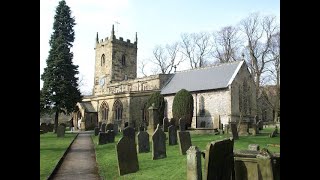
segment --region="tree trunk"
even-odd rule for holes
[[[54,127],[54,133],[57,133],[58,121],[58,119],[59,113],[57,109],[55,113]]]

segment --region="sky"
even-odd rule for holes
[[[150,62],[153,48],[157,45],[163,45],[179,41],[181,33],[197,33],[203,31],[215,31],[229,25],[235,26],[243,19],[249,16],[250,13],[258,12],[262,15],[275,15],[280,23],[280,0],[229,0],[225,1],[217,0],[66,0],[67,5],[69,6],[75,19],[76,25],[74,26],[75,34],[75,40],[71,50],[74,54],[73,63],[79,66],[79,78],[82,79],[80,86],[81,93],[89,94],[93,88],[95,53],[94,48],[95,44],[96,34],[98,32],[100,40],[110,36],[113,23],[115,27],[115,34],[117,38],[121,37],[125,40],[130,39],[133,43],[136,31],[138,36],[138,62],[143,61],[147,62],[146,69],[148,75],[151,74],[151,68],[155,65]],[[40,0],[40,77],[46,65],[46,61],[50,48],[49,43],[50,37],[53,31],[53,22],[56,8],[60,0]],[[186,61],[178,67],[177,71],[190,68]],[[143,76],[137,69],[138,77]],[[40,78],[40,90],[43,84]]]

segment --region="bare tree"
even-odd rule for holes
[[[180,48],[179,43],[176,42],[172,44],[167,44],[164,49],[161,45],[157,45],[154,49],[153,52],[154,58],[155,58],[153,62],[156,64],[162,74],[167,74],[172,72],[173,68],[175,68],[184,60],[182,56],[179,57],[178,53]],[[158,72],[154,70],[153,70],[153,72]]]
[[[232,26],[228,26],[220,29],[220,31],[213,33],[214,43],[213,52],[212,50],[211,55],[215,58],[221,63],[231,62],[234,61],[239,60],[241,59],[239,50],[241,45],[241,41],[238,28]]]
[[[189,60],[190,64],[190,65],[192,69],[205,66],[207,63],[206,56],[211,52],[212,48],[212,44],[210,42],[211,35],[207,32],[199,32],[201,33],[196,33],[186,34],[188,33],[181,34],[181,40],[182,38],[181,46],[183,55]]]
[[[145,68],[147,64],[148,63],[144,60],[140,61],[139,62],[139,69],[141,74],[145,77],[147,76],[146,71],[145,73]]]
[[[273,35],[279,30],[279,26],[276,22],[276,18],[273,16],[266,16],[262,17],[257,13],[255,13],[250,15],[245,19],[240,22],[240,27],[244,34],[247,44],[244,52],[248,55],[248,65],[253,76],[255,80],[256,88],[256,98],[258,95],[261,83],[261,77],[267,70],[268,63],[273,61],[270,51],[272,43],[271,39],[272,39]]]

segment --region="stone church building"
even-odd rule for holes
[[[192,121],[191,128],[197,128],[201,127],[210,128],[214,128],[214,121],[219,119],[220,124],[227,124],[230,122],[237,121],[241,118],[244,121],[252,121],[256,113],[256,108],[255,87],[250,73],[244,61],[238,61],[215,66],[178,72],[171,74],[161,74],[149,76],[141,78],[137,78],[137,49],[138,40],[137,33],[134,42],[115,36],[114,27],[112,26],[111,36],[100,40],[97,33],[95,49],[95,65],[93,94],[89,96],[85,96],[82,101],[77,104],[78,110],[73,116],[74,124],[81,120],[81,129],[92,129],[99,124],[104,123],[110,123],[117,124],[120,129],[124,128],[126,123],[133,127],[138,127],[146,118],[146,103],[150,95],[154,92],[159,91],[164,95],[166,103],[165,117],[172,118],[172,105],[174,96],[176,92],[183,88],[191,92],[194,98],[194,115]]]

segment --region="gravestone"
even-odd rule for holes
[[[220,115],[214,115],[214,121],[213,128],[216,129],[220,129],[220,125],[221,127],[220,123],[221,125],[220,120]]]
[[[204,179],[209,180],[228,180],[233,179],[235,178],[234,173],[234,158],[233,151],[234,141],[231,137],[231,139],[227,139],[210,142],[206,147],[205,158],[205,160]]]
[[[108,140],[107,133],[105,132],[99,132],[98,139],[98,145],[100,145],[107,144]]]
[[[98,127],[101,128],[102,124],[101,120],[99,123],[98,121]]]
[[[168,129],[169,139],[169,145],[176,145],[177,143],[177,135],[176,126],[174,125],[170,125]]]
[[[252,126],[252,134],[254,137],[257,133],[258,135],[258,130],[257,125],[253,123]]]
[[[154,160],[164,158],[166,158],[166,142],[165,144],[166,136],[165,134],[159,126],[159,124],[158,123],[156,130],[153,135],[152,138],[152,159]]]
[[[126,136],[123,136],[118,142],[116,146],[117,157],[118,163],[118,171],[120,176],[127,174],[136,172],[139,170],[139,166],[138,161],[137,151],[135,147],[135,142],[130,138]]]
[[[248,146],[248,150],[259,151],[260,150],[260,146],[257,144],[249,144]]]
[[[48,132],[48,128],[46,123],[41,123],[40,128],[41,131],[42,129],[43,133],[47,133]]]
[[[269,137],[272,138],[276,136],[275,130],[273,131],[271,132],[273,133],[270,133]]]
[[[57,137],[64,137],[65,135],[65,131],[66,127],[62,125],[59,125],[57,128]]]
[[[230,126],[229,124],[225,124],[224,127],[224,131],[225,129],[226,134],[229,134]]]
[[[133,140],[134,144],[135,142],[135,131],[132,127],[128,126],[129,127],[125,127],[123,130],[123,136],[126,136]]]
[[[95,127],[94,131],[94,135],[97,136],[99,135],[99,132],[100,128],[99,127]]]
[[[185,155],[187,150],[192,146],[191,141],[191,139],[190,132],[186,131],[182,131],[178,132],[178,140],[179,144],[180,154]]]
[[[187,180],[202,180],[202,175],[201,158],[201,152],[197,146],[191,146],[187,151]]]
[[[185,131],[186,129],[185,130],[186,124],[186,122],[184,118],[180,118],[179,121],[179,130],[181,131]]]
[[[156,108],[154,103],[151,104],[153,105],[148,108],[149,118],[148,132],[149,134],[153,134],[154,133],[156,129],[158,124],[159,124],[159,116],[158,109]]]
[[[239,138],[237,129],[237,125],[235,123],[231,123],[230,128],[231,128],[232,136],[234,140],[238,140]]]
[[[259,130],[263,130],[263,122],[261,120],[257,122],[257,125]]]
[[[111,143],[115,142],[115,135],[113,130],[107,130],[106,134],[107,138],[106,136],[107,140],[107,143]]]
[[[106,132],[106,123],[103,123],[101,126],[101,132]]]
[[[168,118],[164,117],[163,122],[163,130],[164,132],[168,132],[168,128],[169,124]]]
[[[201,121],[200,126],[201,128],[205,128],[206,122],[205,121]]]
[[[117,135],[119,131],[118,129],[118,125],[116,124],[114,124],[114,134]]]
[[[140,131],[140,133],[139,131],[137,135],[138,145],[137,143],[138,149],[138,153],[140,153],[149,152],[150,150],[149,138],[149,134],[148,133],[144,131]]]
[[[143,125],[140,125],[139,127],[139,131],[145,131],[145,129]]]

